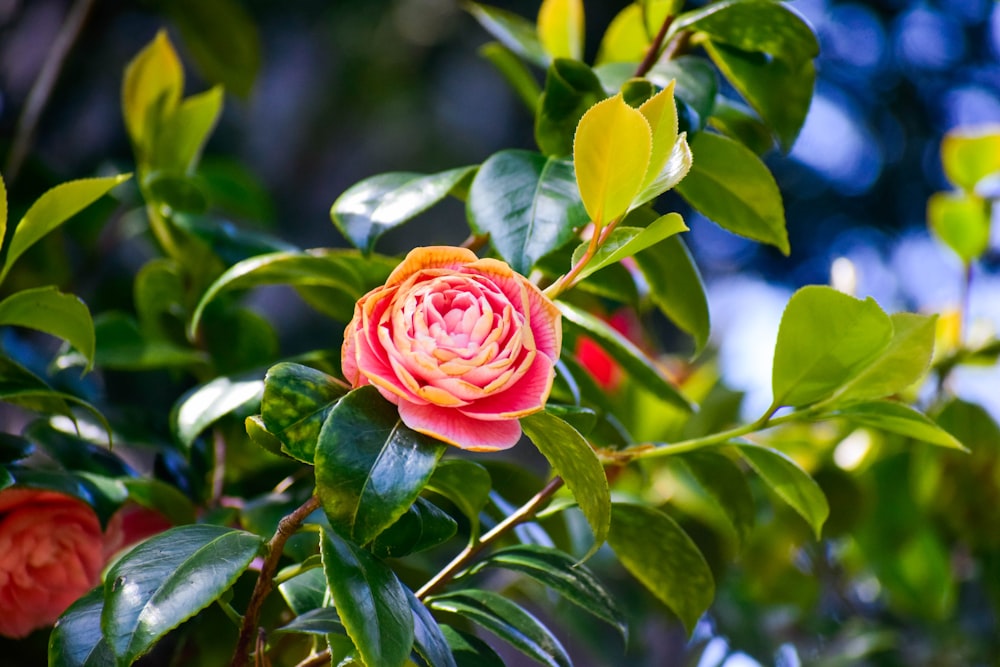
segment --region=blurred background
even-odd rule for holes
[[[329,220],[329,207],[341,192],[363,178],[386,171],[432,172],[480,162],[501,148],[533,148],[532,116],[477,50],[489,37],[455,0],[324,0],[217,2],[209,0],[0,0],[0,153],[14,220],[46,188],[72,178],[132,169],[132,157],[119,109],[123,67],[164,26],[186,60],[187,93],[200,92],[222,77],[229,86],[224,115],[206,150],[202,172],[231,197],[223,207],[236,225],[265,231],[303,248],[346,245]],[[756,417],[770,402],[770,354],[782,309],[792,291],[803,284],[836,282],[859,296],[874,296],[887,311],[948,312],[962,299],[962,264],[927,233],[926,202],[931,193],[947,189],[938,150],[943,134],[957,127],[1000,123],[1000,4],[991,0],[868,1],[799,0],[790,5],[810,22],[821,40],[816,93],[805,127],[790,153],[766,156],[783,192],[792,251],[790,256],[730,234],[686,210],[689,243],[708,285],[718,363],[729,387],[745,392],[744,414]],[[692,654],[692,664],[746,664],[727,654],[726,643],[786,665],[808,664],[809,646],[820,654],[840,641],[843,666],[881,642],[913,645],[917,658],[873,664],[988,664],[996,623],[981,592],[967,592],[953,632],[888,614],[869,633],[835,630],[845,618],[862,623],[879,596],[879,580],[858,576],[848,597],[861,607],[846,610],[811,583],[792,577],[794,559],[766,570],[772,578],[731,585],[720,592],[715,627],[701,627],[695,637],[705,654]],[[109,229],[90,224],[86,215],[67,226],[65,236],[81,243],[70,267],[46,262],[47,241],[32,251],[36,270],[71,285],[96,311],[131,307],[131,277],[153,253],[125,213]],[[316,336],[337,338],[336,328],[284,293],[266,289],[251,297],[276,325],[285,355],[317,347]],[[462,203],[450,201],[380,241],[379,250],[391,254],[421,243],[460,243],[466,235]],[[1000,325],[1000,243],[975,268],[969,300],[970,336],[990,337]],[[1000,380],[995,369],[962,368],[953,377],[955,392],[1000,416]],[[44,104],[25,114],[37,124],[30,133],[18,128],[47,57],[68,36],[69,52]],[[586,0],[589,61],[606,26],[626,2]],[[635,644],[667,652],[685,644],[682,633],[658,638],[655,623],[637,631]],[[743,558],[747,568],[762,572],[782,535],[770,534]],[[812,551],[812,572],[852,558],[833,542]],[[539,5],[535,0],[497,1],[491,3],[533,19]],[[812,605],[826,605],[823,613],[795,627],[813,640],[790,633],[793,617]],[[774,609],[746,624],[760,597],[775,601]],[[966,632],[987,642],[969,652],[962,648]],[[893,468],[882,466],[871,483],[893,480]],[[986,571],[973,576],[1000,578],[1000,558]],[[74,11],[84,17],[77,32],[65,28]],[[842,505],[851,505],[853,486],[824,485],[847,490]],[[970,523],[968,530],[983,530],[988,514]],[[34,278],[22,271],[4,289]],[[969,508],[999,501],[988,493]],[[19,156],[14,143],[27,136]],[[621,655],[618,643],[607,654]]]

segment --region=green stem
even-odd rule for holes
[[[632,460],[662,457],[687,453],[711,446],[724,444],[734,439],[794,421],[800,421],[812,414],[813,410],[798,411],[776,418],[772,416],[776,408],[771,408],[763,416],[755,422],[714,434],[673,443],[638,449]]]
[[[603,228],[595,231],[584,254],[570,270],[542,292],[553,301],[562,293],[572,288],[577,282],[576,278],[597,252],[600,246],[604,244],[611,233],[621,221],[623,216],[610,222]]]

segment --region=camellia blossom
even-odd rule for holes
[[[561,344],[560,311],[537,287],[500,260],[481,259],[467,249],[443,246],[415,248],[381,286],[360,298],[346,331],[342,360],[344,375],[354,388],[370,383],[399,408],[400,418],[408,427],[463,449],[491,451],[513,447],[522,433],[517,419],[542,409],[550,392]]]

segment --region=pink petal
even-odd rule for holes
[[[545,355],[536,355],[534,362],[523,376],[504,390],[478,399],[469,405],[458,409],[463,413],[471,417],[485,420],[518,418],[542,409],[551,389],[554,376],[553,363]]]
[[[409,252],[404,260],[395,268],[386,281],[386,285],[392,285],[402,282],[415,273],[422,270],[447,268],[452,269],[457,269],[478,259],[476,255],[468,249],[448,246],[429,246],[415,248]]]
[[[409,428],[460,448],[473,451],[496,451],[510,448],[517,443],[521,435],[521,428],[517,419],[488,421],[468,417],[454,408],[444,408],[432,405],[422,405],[400,402],[399,411],[402,420]]]

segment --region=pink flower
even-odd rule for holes
[[[106,563],[119,553],[141,541],[170,528],[174,525],[158,512],[131,502],[122,506],[109,520],[103,539],[103,551]]]
[[[400,417],[408,427],[463,449],[491,451],[512,447],[522,435],[518,418],[542,409],[550,391],[561,344],[560,314],[555,306],[537,287],[499,260],[477,258],[470,250],[451,247],[414,248],[388,278],[385,285],[365,294],[356,305],[354,316],[345,333],[342,364],[345,377],[355,387],[373,383],[385,398],[398,406]]]
[[[98,583],[104,562],[102,534],[100,524],[92,509],[81,501],[59,493],[32,489],[6,489],[0,493],[0,635],[15,638],[25,637],[36,629],[51,625],[70,604]]]

